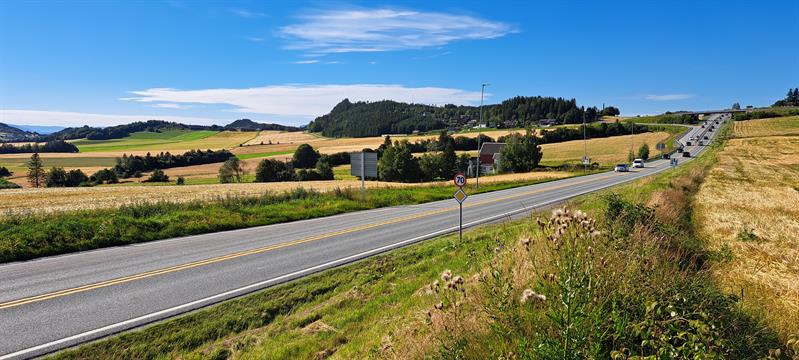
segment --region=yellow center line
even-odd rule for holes
[[[183,264],[173,266],[85,285],[1,303],[0,310],[69,295],[129,282],[188,269],[266,252],[355,232],[435,215],[456,210],[456,208],[447,207],[422,213],[388,220],[371,224],[363,225],[341,230],[300,239],[243,251]],[[526,196],[538,193],[581,184],[611,177],[617,174],[610,174],[604,176],[572,183],[559,185],[482,201],[464,205],[464,209]]]

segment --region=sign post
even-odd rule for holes
[[[377,153],[373,152],[350,153],[351,167],[351,175],[360,177],[362,182],[361,195],[361,201],[365,200],[365,177],[377,178]]]
[[[465,175],[462,173],[457,173],[453,179],[454,184],[458,187],[458,190],[454,193],[454,197],[459,204],[459,240],[462,241],[462,235],[463,215],[462,211],[463,205],[462,205],[468,196],[463,190],[462,188],[466,183],[467,180]]]

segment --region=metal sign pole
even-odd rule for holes
[[[362,183],[361,200],[365,202],[365,153],[363,150],[361,153],[361,175]]]
[[[459,203],[459,240],[462,244],[462,222],[463,218],[462,207],[462,203],[463,202]]]

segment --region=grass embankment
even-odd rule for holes
[[[115,209],[97,209],[46,214],[10,215],[0,219],[0,263],[112,246],[271,224],[327,216],[347,212],[399,205],[415,204],[451,198],[455,187],[441,184],[403,188],[383,188],[367,189],[365,202],[360,200],[360,192],[354,188],[339,189],[322,193],[299,187],[285,193],[256,196],[228,196],[209,201],[192,201],[180,203],[167,202],[124,205]],[[479,190],[469,189],[469,193],[482,193],[555,180],[545,179],[484,183]]]
[[[721,295],[703,270],[705,262],[717,253],[705,252],[692,230],[690,199],[715,156],[709,152],[688,165],[646,179],[605,192],[580,197],[571,205],[588,210],[599,221],[586,223],[586,228],[596,226],[602,233],[592,236],[572,215],[559,217],[541,228],[530,219],[478,228],[467,232],[462,243],[454,236],[441,237],[253,294],[142,329],[57,354],[58,359],[151,358],[384,358],[609,358],[627,358],[638,355],[666,358],[755,358],[767,356],[770,348],[780,348],[775,335],[738,310],[735,297]],[[553,239],[552,225],[567,224],[566,234]]]
[[[709,241],[709,246],[728,255],[713,268],[723,290],[740,296],[745,307],[753,313],[762,314],[779,333],[782,339],[799,338],[799,207],[799,116],[735,122],[733,137],[718,154],[719,162],[712,169],[697,196],[696,221],[702,233]]]

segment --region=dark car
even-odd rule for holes
[[[689,142],[686,142],[686,146],[692,146],[692,142],[691,141],[687,141]]]
[[[704,136],[704,140],[709,140],[709,137],[708,136]]]
[[[691,153],[687,151],[684,151],[682,154],[683,157],[691,157]]]
[[[662,159],[669,159],[671,158],[670,155],[671,154],[665,153],[662,155]]]

